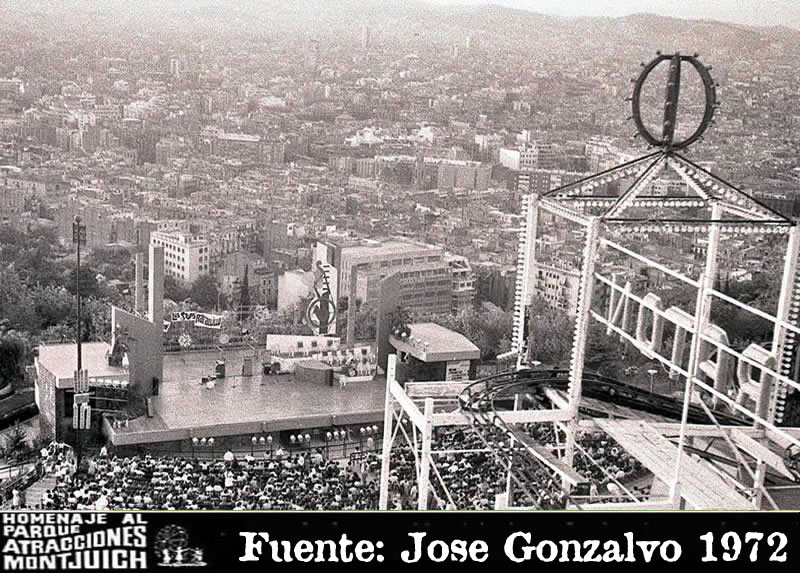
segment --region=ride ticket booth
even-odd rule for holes
[[[460,381],[474,379],[480,355],[480,349],[463,335],[434,323],[416,323],[409,325],[410,334],[398,336],[392,334],[389,338],[390,345],[395,351],[398,357],[397,366],[397,380],[402,383],[412,381]]]

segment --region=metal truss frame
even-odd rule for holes
[[[541,211],[578,225],[585,231],[567,399],[558,399],[550,410],[519,410],[498,412],[490,425],[502,428],[524,423],[553,423],[555,429],[564,431],[567,439],[559,445],[560,461],[544,461],[558,475],[562,464],[573,468],[579,430],[597,426],[579,416],[584,362],[590,320],[595,320],[636,348],[661,363],[684,382],[681,423],[655,426],[676,441],[677,453],[668,501],[616,503],[613,508],[682,508],[683,462],[693,437],[711,436],[723,439],[739,467],[744,467],[747,484],[730,478],[731,488],[746,491],[755,508],[760,508],[763,498],[775,506],[764,485],[767,466],[781,467],[777,456],[763,444],[767,440],[800,447],[800,430],[777,427],[776,415],[788,387],[800,390],[800,385],[789,376],[800,320],[800,228],[791,221],[673,150],[660,150],[538,196],[533,193],[522,197],[523,222],[520,227],[512,348],[505,358],[516,358],[517,370],[527,367],[528,348],[536,343],[527,335],[526,313],[534,291],[532,277],[536,262],[536,245]],[[611,249],[698,289],[695,313],[685,330],[691,338],[688,368],[651,350],[635,336],[591,308],[594,289],[600,284],[657,316],[675,322],[668,310],[652,306],[594,269],[599,248]],[[432,474],[438,479],[449,502],[453,501],[439,473],[432,444],[433,427],[447,426],[475,427],[475,418],[456,401],[470,382],[438,382],[408,383],[404,389],[397,382],[395,356],[389,356],[379,509],[387,509],[392,443],[402,433],[414,452],[419,495],[417,509],[427,509]],[[714,289],[721,233],[786,234],[788,239],[780,299],[775,317]],[[708,240],[705,267],[697,280],[612,240],[619,232],[704,232]],[[711,309],[715,298],[768,320],[775,326],[771,354],[776,357],[774,369],[708,335]],[[762,380],[773,380],[762,388],[762,397],[754,410],[746,407],[704,380],[700,362],[702,345],[708,345],[762,371]],[[752,427],[722,427],[709,408],[702,404],[710,421],[708,425],[688,424],[689,404],[697,403],[700,390],[752,421]],[[673,217],[666,219],[624,218],[629,207],[709,208],[711,216],[701,219]],[[660,171],[671,167],[693,192],[695,196],[657,196],[644,194]],[[592,195],[597,188],[626,177],[636,177],[632,185],[619,196]],[[485,450],[521,447],[512,431],[505,446],[484,440]],[[506,500],[511,499],[513,465],[509,461]],[[436,412],[436,402],[452,402],[450,410]],[[407,418],[415,434],[411,440],[402,425]],[[584,208],[603,208],[600,215],[585,213]],[[567,495],[571,487],[565,478],[562,484]]]

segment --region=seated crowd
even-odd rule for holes
[[[79,471],[75,470],[71,451],[53,445],[42,453],[46,473],[57,476],[57,485],[42,496],[41,509],[300,509],[321,510],[376,509],[378,504],[379,457],[374,453],[352,456],[349,463],[327,460],[321,451],[287,454],[272,458],[256,459],[250,456],[239,460],[228,454],[224,460],[191,459],[148,455],[129,457],[109,456],[104,448],[99,455],[84,460]],[[537,506],[546,509],[563,509],[567,500],[561,489],[560,479],[545,465],[519,448],[511,451],[504,433],[498,429],[486,438],[494,451],[487,449],[487,443],[470,428],[435,428],[433,457],[437,469],[431,471],[429,509],[494,509],[496,495],[505,492],[507,476],[503,460],[513,459],[519,482],[512,481],[516,504]],[[620,493],[619,485],[643,473],[642,465],[602,432],[584,432],[579,437],[574,467],[591,482],[590,501],[631,501]],[[418,495],[414,452],[398,439],[392,450],[392,467],[389,477],[389,507],[395,509],[416,509]],[[557,437],[551,424],[530,424],[524,429],[538,442],[553,450],[564,443],[563,433]],[[637,496],[643,491],[631,488]]]
[[[111,457],[101,455],[90,459],[80,471],[60,477],[56,486],[42,498],[42,509],[276,509],[347,510],[376,508],[377,483],[360,475],[357,467],[343,467],[335,461],[327,461],[317,452],[313,454],[286,455],[278,459],[208,460],[153,456]]]

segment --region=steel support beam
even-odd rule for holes
[[[688,419],[689,406],[693,398],[694,388],[694,379],[699,375],[700,355],[700,334],[708,326],[710,315],[710,303],[711,297],[709,290],[713,288],[717,267],[717,256],[719,244],[719,224],[714,224],[709,234],[709,238],[705,268],[700,280],[700,288],[697,294],[694,329],[695,333],[692,337],[688,370],[689,376],[686,377],[682,415],[677,454],[673,481],[670,485],[670,496],[674,509],[680,509],[681,505],[680,489],[681,465],[684,447],[686,440],[686,427]],[[721,208],[717,202],[712,207],[712,219],[719,219],[721,212]]]
[[[599,245],[599,219],[593,217],[586,231],[581,278],[578,297],[577,312],[570,371],[570,381],[568,389],[568,397],[570,418],[567,425],[565,454],[564,461],[569,466],[573,466],[576,436],[579,419],[579,407],[581,395],[586,346],[590,321],[590,312],[594,287],[595,264]]]

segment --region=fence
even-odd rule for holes
[[[39,479],[40,475],[36,464],[31,462],[33,458],[0,468],[0,476],[4,471],[10,476],[7,480],[5,477],[0,485],[0,507],[7,509],[11,506],[14,490],[18,490],[21,497],[24,497],[24,491]],[[18,473],[14,476],[11,475],[16,468]],[[24,499],[21,499],[22,504],[24,507]]]

